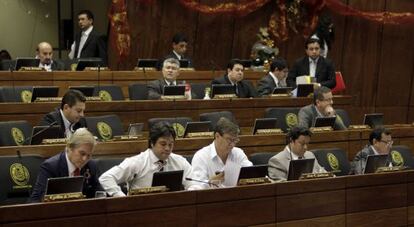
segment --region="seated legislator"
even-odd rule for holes
[[[385,128],[381,127],[375,129],[370,133],[369,138],[369,145],[364,148],[359,152],[355,156],[351,165],[351,174],[363,174],[368,156],[371,155],[376,155],[389,154],[391,148],[393,143],[391,132]]]
[[[148,88],[148,99],[155,100],[161,99],[161,98],[163,94],[164,86],[178,85],[183,83],[179,81],[177,81],[177,77],[179,76],[180,70],[180,63],[177,59],[171,58],[167,58],[169,59],[164,60],[163,64],[162,71],[163,78],[158,80],[152,81],[149,82],[147,86]],[[191,94],[192,98],[196,98],[195,94],[193,93]]]
[[[93,135],[85,128],[80,128],[73,133],[69,139],[66,146],[65,151],[62,152],[44,161],[41,165],[37,179],[29,201],[32,202],[38,202],[42,201],[45,193],[48,178],[66,177],[81,176],[85,176],[85,180],[83,188],[83,193],[88,198],[93,198],[96,191],[102,190],[99,183],[98,178],[96,175],[96,164],[94,160],[91,160],[96,142]]]
[[[316,79],[316,83],[313,84],[315,89],[321,86],[323,86],[333,89],[336,85],[335,68],[332,61],[321,56],[320,52],[320,45],[318,39],[309,38],[305,43],[305,48],[306,56],[298,59],[290,69],[288,74],[287,81],[287,85],[290,87],[296,87],[296,78],[304,75],[312,77]]]
[[[280,152],[271,158],[268,163],[268,173],[270,178],[275,181],[280,181],[287,180],[288,176],[289,165],[291,160],[306,159],[315,159],[313,170],[312,173],[322,173],[327,171],[323,167],[319,165],[313,153],[309,151],[307,151],[307,147],[310,141],[311,133],[308,128],[297,127],[293,127],[286,137],[288,143],[284,149],[284,150]]]
[[[267,95],[272,94],[274,89],[277,88],[281,87],[285,87],[287,86],[286,81],[288,70],[286,61],[283,59],[276,59],[271,63],[270,68],[270,70],[268,74],[261,78],[257,85],[257,89],[259,96]]]
[[[323,86],[314,91],[314,103],[301,108],[298,114],[298,126],[308,128],[312,127],[317,117],[331,117],[336,116],[336,113],[332,106],[333,104],[333,96],[331,90],[328,88]],[[347,128],[339,117],[337,117],[334,126],[334,130],[344,130]]]
[[[187,60],[190,62],[189,63],[188,67],[192,68],[192,62],[190,58],[186,55],[188,43],[188,39],[187,38],[184,34],[180,33],[178,33],[174,35],[172,41],[172,50],[168,55],[164,57],[164,59],[173,58],[179,60]]]
[[[38,44],[36,51],[36,59],[40,59],[39,68],[43,68],[46,71],[54,71],[65,70],[65,66],[62,62],[55,60],[53,60],[53,49],[51,45],[46,42],[42,42]]]
[[[243,81],[244,76],[243,72],[244,68],[242,62],[238,59],[233,59],[228,63],[227,68],[227,74],[222,76],[223,77],[215,78],[212,82],[212,84],[230,84],[236,87],[236,93],[237,97],[242,98],[244,98],[257,97],[258,95],[255,89],[250,81],[244,80]]]
[[[51,112],[44,116],[39,125],[43,125],[45,126],[54,124],[55,125],[60,125],[61,129],[61,136],[68,138],[76,129],[86,127],[86,122],[84,118],[85,105],[86,99],[84,95],[79,91],[70,89],[63,96],[60,109],[59,108],[52,112]]]
[[[242,149],[235,147],[239,140],[238,136],[240,131],[238,126],[226,118],[222,117],[217,123],[214,132],[214,141],[209,145],[197,151],[192,159],[193,173],[192,179],[193,179],[205,182],[206,183],[199,183],[200,187],[206,188],[213,187],[217,187],[236,186],[234,185],[224,185],[224,177],[226,169],[231,171],[230,167],[235,166],[241,167],[252,166],[252,163],[250,162]]]
[[[126,158],[123,162],[104,173],[99,179],[102,186],[108,194],[109,196],[118,197],[125,196],[118,184],[127,183],[128,189],[134,189],[146,187],[151,187],[154,173],[162,171],[169,171],[184,170],[183,183],[185,189],[197,189],[198,186],[192,187],[193,183],[184,179],[190,176],[192,170],[191,166],[183,156],[172,153],[176,136],[176,134],[172,126],[165,122],[158,122],[150,129],[149,136],[149,148],[145,151],[132,157]]]

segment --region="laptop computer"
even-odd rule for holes
[[[164,86],[163,95],[166,96],[184,96],[185,94],[185,85],[172,85],[170,86]]]
[[[289,165],[288,176],[287,180],[289,181],[292,180],[298,180],[303,173],[312,173],[315,159],[299,159],[297,160],[291,160]]]
[[[238,179],[238,181],[242,179],[256,178],[265,177],[268,175],[268,165],[252,165],[254,166],[241,167]]]
[[[33,87],[32,94],[31,102],[33,102],[39,97],[58,97],[59,87],[57,86],[43,86],[41,87]]]
[[[32,130],[32,135],[30,143],[32,145],[38,145],[42,143],[43,139],[51,139],[64,138],[64,135],[61,135],[61,130],[60,125],[55,125],[53,126],[34,126]]]
[[[255,120],[255,122],[253,130],[253,135],[255,135],[256,134],[258,129],[273,129],[277,128],[277,118],[259,118]]]
[[[128,135],[131,136],[137,136],[142,134],[143,126],[144,128],[144,123],[131,123],[128,128]]]
[[[48,178],[48,179],[46,187],[46,195],[56,194],[67,193],[71,193],[82,192],[83,190],[84,176],[77,176],[75,177],[68,177],[52,178]]]
[[[184,133],[184,138],[188,136],[189,133],[204,132],[208,132],[210,131],[210,127],[211,121],[203,121],[199,122],[188,122],[186,125]]]
[[[365,114],[364,117],[363,123],[364,125],[368,125],[372,128],[374,129],[375,128],[383,125],[383,116],[385,116],[381,113],[372,113],[370,114]]]
[[[329,127],[329,126],[333,128],[334,128],[335,120],[336,120],[336,116],[332,116],[334,117],[316,117],[314,124],[313,128],[314,127]]]
[[[227,94],[236,94],[235,88],[236,87],[230,84],[212,84],[212,97],[216,96],[214,95]]]
[[[178,61],[181,63],[180,64],[180,68],[188,68],[190,64],[190,60],[186,59],[182,59]]]
[[[157,59],[138,59],[137,62],[137,67],[140,68],[157,68],[158,66],[158,64],[159,60]]]
[[[297,87],[297,95],[295,96],[300,97],[307,97],[308,95],[313,93],[314,91],[314,89],[313,84],[298,84]]]
[[[292,92],[293,88],[291,87],[275,87],[272,93],[273,94],[290,94]]]
[[[370,173],[375,173],[378,168],[387,166],[388,163],[389,165],[388,156],[390,156],[386,154],[384,155],[368,155],[367,159],[363,173],[365,174]]]
[[[183,181],[183,175],[184,171],[182,170],[178,170],[176,171],[167,171],[155,172],[153,175],[152,186],[166,186],[169,190],[170,191],[178,191],[183,190],[182,179]]]
[[[17,71],[22,67],[39,67],[40,61],[40,59],[32,58],[16,58],[15,71]]]
[[[88,97],[92,97],[94,92],[94,86],[70,86],[69,89],[73,90],[77,90],[83,93],[84,96]]]
[[[97,58],[92,58],[90,59],[79,59],[78,63],[77,64],[76,71],[82,71],[87,67],[103,67],[103,63],[101,59]]]

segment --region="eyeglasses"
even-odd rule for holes
[[[382,142],[386,144],[388,146],[392,146],[394,141],[392,140],[388,141],[380,140],[380,142]]]
[[[233,144],[235,145],[241,140],[237,137],[233,137],[229,138],[231,137],[225,138],[227,137],[221,136],[229,143],[227,144]]]

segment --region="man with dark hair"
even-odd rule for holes
[[[273,61],[272,62],[270,66],[270,70],[269,73],[260,80],[257,85],[257,89],[259,96],[267,95],[272,94],[274,89],[277,88],[282,87],[286,87],[286,79],[288,71],[286,61],[280,58]]]
[[[105,66],[107,63],[107,58],[106,45],[103,39],[93,27],[94,17],[91,11],[87,10],[83,10],[78,13],[78,24],[81,30],[82,31],[75,35],[75,40],[71,47],[71,50],[69,54],[69,59],[82,58],[100,58]]]
[[[186,177],[189,177],[192,171],[191,166],[183,156],[172,153],[176,136],[176,134],[172,126],[165,122],[159,122],[150,129],[149,136],[149,148],[143,152],[130,158],[126,158],[122,163],[112,168],[100,176],[99,180],[102,186],[110,196],[116,197],[125,196],[118,184],[127,183],[128,189],[133,189],[145,187],[150,187],[152,184],[152,180],[154,172],[167,171],[184,170],[183,179],[183,183],[186,189],[197,189],[197,186],[192,187],[192,182],[185,180]]]
[[[39,43],[36,49],[36,58],[40,59],[39,67],[45,69],[43,70],[50,71],[65,70],[65,67],[63,63],[59,61],[53,59],[53,50],[52,45],[46,42],[42,42],[40,43]]]
[[[291,160],[306,159],[315,159],[313,169],[313,173],[317,173],[326,172],[326,171],[323,167],[319,165],[313,153],[309,151],[307,151],[307,147],[310,142],[311,133],[308,128],[298,127],[294,127],[289,132],[286,137],[287,144],[283,151],[280,152],[271,158],[268,163],[269,166],[268,169],[269,176],[271,179],[276,181],[287,180],[288,176],[289,165]]]
[[[298,126],[302,127],[309,128],[313,126],[315,122],[317,117],[331,117],[336,116],[336,113],[332,106],[333,104],[333,96],[331,90],[328,88],[323,86],[314,91],[314,103],[306,106],[300,109],[298,116]],[[347,128],[339,117],[337,117],[335,122],[334,129],[337,130],[344,130]]]
[[[172,52],[166,56],[165,57],[164,59],[173,58],[179,60],[188,60],[189,62],[189,67],[192,67],[191,59],[186,56],[187,48],[188,44],[188,40],[186,36],[185,35],[181,33],[178,33],[174,35],[172,41]]]
[[[290,68],[287,79],[287,85],[292,87],[296,87],[296,78],[302,76],[310,76],[311,78],[315,78],[314,88],[316,89],[322,86],[324,86],[332,89],[336,86],[335,69],[334,65],[332,61],[321,56],[320,53],[320,47],[319,40],[311,38],[306,41],[305,48],[306,56],[298,59],[294,64],[292,68]]]
[[[220,118],[216,125],[214,132],[214,141],[209,145],[196,152],[192,160],[193,172],[193,179],[199,180],[212,183],[211,185],[207,184],[200,184],[200,187],[206,188],[210,186],[216,186],[220,187],[231,186],[237,186],[235,185],[224,185],[224,180],[225,170],[228,169],[235,165],[241,167],[253,165],[248,159],[242,149],[235,147],[239,140],[238,136],[240,131],[238,126],[226,118]]]
[[[80,91],[76,90],[69,90],[63,96],[60,109],[58,107],[55,111],[51,112],[44,116],[39,125],[44,125],[46,126],[54,124],[56,125],[60,125],[61,129],[60,136],[68,138],[73,132],[79,128],[86,127],[86,122],[84,118],[85,105],[86,99],[84,95]]]
[[[321,15],[318,21],[318,24],[311,38],[318,39],[320,44],[321,50],[321,55],[325,58],[327,58],[328,54],[328,52],[331,48],[332,42],[333,42],[335,38],[334,25],[332,20],[330,16],[326,14],[322,15]]]
[[[351,174],[362,174],[364,171],[368,155],[374,155],[389,154],[391,148],[393,143],[391,132],[387,129],[383,127],[379,127],[374,129],[370,134],[369,139],[369,144],[359,152],[356,155],[351,164]]]
[[[218,78],[215,78],[212,82],[212,84],[230,84],[236,87],[235,88],[235,89],[237,97],[242,98],[246,98],[257,97],[258,95],[251,82],[246,80],[243,80],[243,73],[244,67],[242,63],[239,59],[232,59],[227,66],[227,74],[224,75]]]

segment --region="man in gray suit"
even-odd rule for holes
[[[328,88],[323,86],[315,91],[314,96],[314,103],[301,108],[298,114],[299,121],[298,126],[302,127],[309,128],[313,126],[317,117],[329,117],[336,116],[336,113],[332,106],[333,104],[333,96],[331,90]],[[337,117],[334,126],[334,130],[344,130],[347,128],[339,117]]]
[[[351,165],[351,174],[362,174],[364,171],[368,155],[374,155],[389,154],[391,148],[393,143],[391,132],[385,128],[382,127],[374,129],[370,134],[369,139],[370,144],[357,153]]]
[[[311,133],[308,128],[294,127],[287,135],[286,139],[288,143],[284,150],[280,152],[271,158],[268,163],[268,172],[269,176],[272,180],[279,181],[287,180],[288,176],[289,165],[291,160],[306,159],[315,159],[313,169],[313,173],[322,173],[327,171],[323,167],[319,165],[313,153],[309,151],[307,151],[307,147],[310,141]]]
[[[267,95],[272,94],[274,89],[277,87],[286,87],[286,81],[288,70],[286,61],[283,59],[275,59],[271,64],[269,73],[266,75],[258,82],[257,89],[259,96]]]

